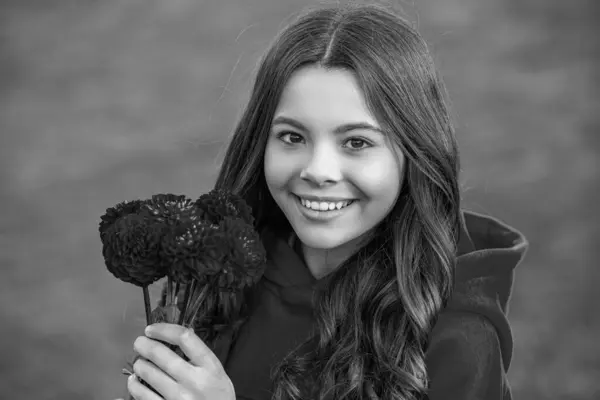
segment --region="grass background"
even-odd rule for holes
[[[286,19],[314,0],[26,0],[0,1],[0,355],[0,397],[7,399],[107,400],[125,394],[125,381],[119,370],[132,351],[132,343],[143,327],[142,292],[109,276],[103,264],[97,224],[105,209],[120,201],[167,191],[196,196],[212,187],[223,146],[246,100],[259,56]],[[521,229],[532,242],[527,258],[517,272],[510,313],[516,344],[510,374],[515,399],[583,400],[600,397],[600,317],[598,228],[599,122],[594,70],[599,68],[599,6],[592,0],[417,0],[397,2],[420,28],[433,49],[452,96],[463,160],[466,206],[476,211],[490,213]]]

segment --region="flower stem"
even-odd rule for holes
[[[208,291],[208,285],[204,285],[200,288],[199,293],[194,293],[194,297],[195,299],[189,311],[189,313],[185,322],[185,326],[192,327],[197,314]],[[195,292],[199,292],[197,287]]]
[[[175,285],[175,289],[174,293],[175,293],[174,298],[174,302],[177,306],[178,305],[179,301],[180,281],[176,281]]]
[[[168,306],[172,305],[174,302],[173,283],[173,279],[170,273],[167,278],[167,294],[168,302],[169,300]]]
[[[147,285],[143,286],[144,308],[145,306],[146,322],[148,326],[152,323],[151,318],[151,312],[150,297],[148,288],[148,284]]]
[[[184,321],[185,312],[186,313],[189,306],[191,294],[192,284],[194,281],[187,283],[186,285],[184,297],[184,307],[180,314],[178,324],[182,325]]]
[[[190,312],[191,307],[192,299],[194,296],[197,289],[197,282],[195,279],[191,279],[191,280],[188,285],[189,293],[188,291],[184,313],[183,311],[184,316],[182,320],[182,324],[180,325],[186,326],[185,324],[188,318],[188,316]]]
[[[217,283],[218,279],[218,275],[215,275],[211,281],[204,285],[202,287],[199,293],[195,296],[195,300],[193,306],[190,310],[191,314],[186,322],[186,326],[193,326],[193,323],[197,315],[199,310],[210,291],[211,288]]]

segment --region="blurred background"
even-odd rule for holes
[[[314,0],[1,0],[0,5],[0,385],[0,399],[111,400],[126,393],[121,367],[132,354],[132,343],[144,326],[142,291],[110,276],[103,263],[97,227],[100,215],[116,203],[161,192],[183,193],[194,198],[212,187],[226,141],[248,97],[257,60],[283,23]],[[596,0],[417,0],[396,2],[430,42],[452,98],[459,141],[462,147],[466,207],[479,212],[490,213],[523,230],[532,245],[517,272],[509,315],[516,341],[510,375],[514,398],[578,400],[600,398],[600,293],[598,230],[600,128],[594,70],[599,68],[600,29],[599,6]]]

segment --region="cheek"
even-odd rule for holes
[[[356,170],[354,174],[356,184],[359,188],[369,200],[388,203],[395,201],[400,188],[400,176],[399,166],[392,157],[383,157],[374,158],[373,161],[366,163]]]
[[[265,152],[264,163],[265,179],[270,189],[279,189],[283,187],[291,177],[293,166],[290,157],[286,157],[285,153],[277,149],[277,145],[270,141],[267,145]]]
[[[275,167],[275,162],[271,144],[267,144],[265,151],[264,160],[264,171],[266,183],[270,188],[274,183],[276,177],[276,173],[277,169]]]

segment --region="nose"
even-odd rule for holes
[[[302,170],[300,175],[301,179],[311,182],[319,186],[323,186],[327,183],[334,183],[339,181],[342,179],[342,175],[338,159],[335,154],[335,152],[325,146],[321,146],[320,148],[316,148],[305,166]]]

